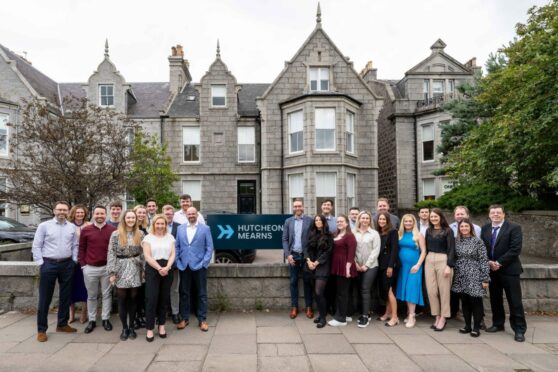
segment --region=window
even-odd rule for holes
[[[353,154],[354,152],[354,118],[355,116],[353,112],[347,111],[346,114],[346,123],[345,136],[346,148],[346,152]]]
[[[136,201],[133,195],[127,192],[125,192],[125,200],[126,210],[133,209],[133,208],[136,204]]]
[[[310,69],[310,91],[329,91],[329,68],[325,67],[314,67]]]
[[[6,216],[6,210],[7,206],[6,201],[5,199],[0,199],[0,216]],[[0,177],[0,191],[5,192],[7,189],[7,178],[5,177]]]
[[[433,124],[429,124],[422,127],[422,143],[423,157],[423,161],[434,161],[434,128]]]
[[[301,174],[292,174],[288,176],[289,188],[289,199],[291,203],[297,198],[304,199],[304,176],[301,172]]]
[[[444,80],[434,80],[433,82],[432,89],[432,93],[434,99],[443,97],[444,93]]]
[[[435,181],[434,177],[429,179],[423,179],[423,200],[434,200],[435,198]]]
[[[316,173],[316,214],[321,213],[321,206],[324,200],[329,199],[333,200],[334,204],[334,207],[331,213],[335,216],[335,212],[336,184],[336,173],[331,173]]]
[[[348,173],[346,178],[347,184],[346,197],[347,195],[347,206],[346,204],[347,209],[356,206],[356,201],[355,197],[356,193],[355,191],[356,183],[356,175],[354,174]]]
[[[191,195],[193,205],[199,212],[201,208],[201,181],[197,180],[191,181],[182,181],[182,193]]]
[[[130,153],[132,151],[135,140],[135,132],[134,128],[130,127],[126,128],[126,140],[128,153]]]
[[[8,125],[9,116],[5,114],[0,114],[0,156],[7,156],[8,154]]]
[[[226,85],[211,85],[211,90],[212,106],[215,107],[225,107],[226,105]]]
[[[449,96],[453,98],[454,93],[455,89],[455,80],[453,79],[449,79],[447,82],[447,91]]]
[[[316,140],[315,146],[316,150],[336,150],[335,141],[335,108],[323,108],[321,109],[315,109],[315,116]]]
[[[303,110],[294,112],[288,114],[289,145],[289,153],[295,153],[303,151]]]
[[[430,81],[428,80],[424,80],[423,83],[423,94],[424,100],[428,100],[429,99]]]
[[[238,149],[238,162],[255,162],[255,127],[237,127]]]
[[[99,96],[100,102],[100,106],[106,107],[113,106],[114,106],[114,88],[112,84],[109,85],[107,84],[103,85],[100,85],[100,92]]]
[[[184,162],[198,162],[200,159],[200,127],[184,127],[183,130]]]

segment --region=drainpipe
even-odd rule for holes
[[[415,203],[419,201],[419,174],[418,170],[419,166],[418,154],[417,145],[418,147],[417,140],[417,119],[415,115],[414,118],[414,131],[413,135],[414,141],[414,146],[415,168]]]
[[[259,167],[260,169],[258,173],[258,199],[257,203],[259,206],[258,210],[260,215],[262,214],[262,192],[261,194],[262,186],[262,176],[261,172],[262,164],[262,157],[261,134],[262,130],[261,125],[261,115],[259,115],[256,120],[257,125],[259,126],[260,131],[259,140],[260,138],[259,145],[260,149],[258,154],[259,160]]]
[[[281,213],[284,214],[284,207],[285,203],[284,202],[284,185],[283,181],[284,169],[283,171],[284,163],[284,138],[283,117],[283,110],[281,106],[280,108],[280,118],[281,140],[281,164],[280,169],[281,175],[280,179],[281,201]]]

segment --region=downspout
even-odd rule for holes
[[[417,120],[416,116],[413,116],[414,120],[414,132],[413,134],[414,142],[415,174],[415,203],[419,201],[419,174],[418,170],[419,166],[418,154],[417,145],[418,147],[417,140]]]
[[[284,169],[283,170],[284,164],[284,138],[283,117],[283,111],[281,106],[280,109],[280,118],[281,140],[281,163],[280,170],[281,174],[280,179],[281,201],[281,213],[283,214],[285,213],[284,208],[285,205],[284,200],[284,185],[283,181]]]
[[[261,171],[262,173],[262,147],[261,142],[262,144],[261,137],[262,130],[261,125],[261,115],[258,115],[256,122],[258,125],[260,130],[259,141],[259,148],[260,148],[258,156],[259,158],[259,167],[260,169],[258,173],[258,186],[259,184],[258,193],[258,201],[257,203],[259,207],[258,209],[261,216],[262,212],[262,192],[261,194],[262,186],[262,176]]]

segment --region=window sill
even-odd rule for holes
[[[340,152],[334,149],[324,150],[313,149],[313,154],[318,155],[325,155],[340,154]]]
[[[305,155],[305,152],[303,151],[299,152],[296,152],[290,153],[286,155],[285,154],[285,158],[293,158]]]
[[[345,156],[346,154],[347,156],[355,158],[355,159],[359,157],[358,156],[356,153],[349,152],[345,152]]]
[[[201,163],[201,161],[184,161],[181,163],[185,164],[194,165],[200,165]]]

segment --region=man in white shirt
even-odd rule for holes
[[[188,194],[184,194],[180,196],[180,204],[181,208],[179,211],[175,212],[173,221],[182,224],[188,224],[187,211],[193,205],[191,196]],[[201,213],[198,212],[197,222],[205,225],[205,220]]]
[[[456,221],[451,224],[450,223],[450,227],[453,231],[455,237],[457,237],[458,227],[457,229],[459,222],[460,222],[464,219],[469,219],[469,211],[467,207],[462,205],[454,207],[454,220]],[[475,235],[480,239],[481,237],[481,227],[473,223]]]
[[[351,207],[349,210],[348,216],[351,230],[355,230],[356,229],[356,225],[358,214],[359,216],[360,211],[358,207]]]
[[[430,212],[429,208],[424,207],[419,209],[418,217],[419,216],[418,225],[419,231],[424,237],[429,226],[429,216]]]

